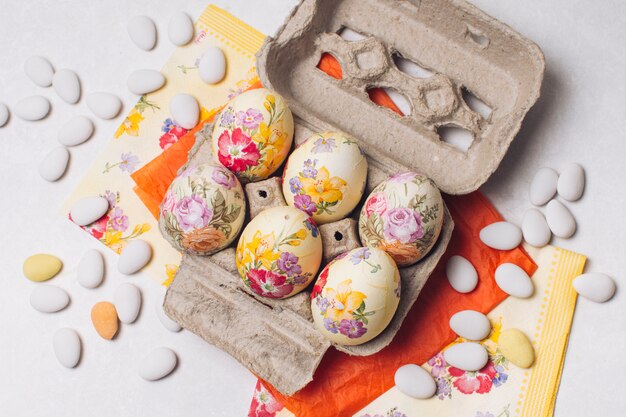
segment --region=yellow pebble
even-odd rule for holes
[[[91,317],[94,327],[100,336],[106,340],[110,340],[114,337],[118,330],[118,315],[115,306],[109,302],[98,302],[93,307],[91,311]]]
[[[63,265],[61,260],[53,255],[45,254],[35,254],[26,259],[23,264],[23,273],[25,277],[34,282],[41,282],[46,281],[57,275],[62,268]]]
[[[515,365],[521,368],[528,368],[533,364],[535,357],[534,350],[529,340],[525,334],[519,330],[514,328],[502,331],[498,339],[499,350],[505,358]]]

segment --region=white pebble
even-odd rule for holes
[[[104,216],[107,212],[109,208],[109,203],[106,198],[97,196],[83,198],[74,203],[70,211],[71,218],[74,223],[80,226],[85,226],[91,224]]]
[[[98,251],[93,249],[86,252],[80,260],[77,270],[77,279],[80,285],[86,288],[92,289],[98,287],[103,281],[105,269],[103,255]]]
[[[31,56],[25,61],[24,68],[26,75],[30,78],[32,82],[41,87],[48,87],[52,85],[52,81],[54,74],[54,69],[50,62],[45,58],[41,56]]]
[[[443,353],[445,361],[452,366],[465,371],[472,372],[482,369],[488,363],[488,354],[485,348],[480,344],[473,342],[464,342],[453,345],[444,351]]]
[[[67,168],[70,156],[69,151],[64,147],[60,146],[49,152],[39,165],[39,169],[38,170],[41,177],[47,181],[52,182],[56,181],[62,177]]]
[[[7,124],[8,120],[9,120],[10,114],[8,107],[3,103],[0,103],[0,128]]]
[[[476,270],[472,264],[465,258],[458,255],[453,255],[448,261],[446,265],[446,275],[449,282],[453,289],[461,293],[467,293],[474,290],[478,282],[478,275]]]
[[[479,234],[480,240],[489,247],[500,250],[510,250],[516,248],[522,242],[522,232],[517,226],[511,223],[503,221],[493,223],[483,228]]]
[[[58,136],[58,140],[62,145],[69,146],[75,146],[83,143],[91,137],[94,131],[94,124],[90,119],[84,116],[76,116],[60,128]]]
[[[135,16],[130,19],[128,23],[128,33],[132,41],[140,48],[144,50],[149,51],[155,47],[157,39],[157,31],[156,26],[153,21],[148,16]]]
[[[423,399],[431,398],[436,392],[437,387],[435,382],[430,373],[420,366],[413,364],[408,364],[400,367],[396,370],[394,377],[394,381],[397,388],[400,392],[412,398]]]
[[[53,338],[53,346],[55,354],[59,362],[64,366],[68,368],[74,368],[79,362],[81,354],[81,340],[77,333],[73,329],[63,328],[56,332]]]
[[[226,72],[226,59],[224,53],[219,47],[213,46],[206,50],[206,51],[201,57],[198,64],[199,75],[203,81],[209,84],[216,84],[223,80]]]
[[[551,241],[552,233],[543,214],[538,209],[531,208],[525,212],[522,222],[522,231],[524,239],[529,245],[540,248],[545,246]]]
[[[141,306],[142,297],[139,288],[132,284],[128,283],[122,283],[117,287],[114,297],[114,302],[120,321],[127,324],[133,323],[138,317]]]
[[[39,312],[48,313],[52,313],[57,312],[65,308],[69,303],[70,299],[68,293],[61,288],[52,285],[42,284],[34,288],[30,296],[30,302],[32,307]]]
[[[528,274],[521,268],[517,265],[510,263],[505,263],[500,265],[499,265],[495,272],[495,279],[497,284],[501,290],[510,295],[519,298],[529,298],[534,292],[534,286]]]
[[[154,381],[163,378],[171,373],[177,365],[177,356],[170,348],[161,347],[154,350],[143,359],[139,366],[138,372],[139,376],[148,381]]]
[[[133,94],[142,95],[153,92],[161,88],[165,82],[165,78],[159,71],[147,69],[141,69],[143,70],[138,70],[131,73],[127,80],[127,87]]]
[[[540,168],[535,175],[530,186],[530,200],[533,205],[542,206],[552,199],[556,193],[557,189],[557,184],[559,176],[557,172],[550,168]]]
[[[170,19],[168,27],[168,35],[170,40],[175,46],[182,46],[188,44],[192,39],[194,35],[194,25],[192,19],[185,13],[181,11],[174,13]]]
[[[51,106],[49,100],[41,96],[38,95],[25,98],[16,103],[13,110],[18,117],[24,120],[31,121],[35,121],[43,119],[49,114]]]
[[[576,231],[577,227],[576,222],[572,214],[567,207],[565,207],[559,200],[553,200],[548,203],[546,210],[546,220],[550,229],[555,236],[563,238],[570,238]]]
[[[152,248],[147,242],[141,239],[135,239],[127,244],[118,260],[118,271],[126,275],[131,275],[137,272],[147,265],[152,256]]]
[[[182,327],[176,322],[168,317],[163,309],[163,299],[159,299],[155,307],[156,314],[159,320],[166,329],[172,332],[177,332],[181,331]]]
[[[122,106],[121,100],[116,96],[110,93],[102,92],[95,92],[86,97],[86,104],[96,117],[107,120],[115,118],[120,113]]]
[[[186,94],[176,94],[170,101],[170,113],[175,123],[186,129],[191,129],[195,127],[199,121],[200,111],[199,104],[193,96]]]
[[[478,341],[487,338],[491,331],[491,323],[485,314],[472,310],[464,310],[456,313],[450,318],[449,323],[451,329],[458,335],[465,339]]]
[[[74,71],[67,69],[61,69],[54,74],[52,84],[55,91],[59,97],[69,104],[75,104],[79,101],[81,93],[81,88],[78,76]]]
[[[573,285],[577,293],[588,299],[597,303],[602,303],[611,299],[616,291],[616,285],[613,279],[602,273],[587,273],[576,277],[573,281]]]
[[[585,173],[583,167],[576,163],[570,163],[562,171],[558,180],[557,189],[559,195],[567,201],[576,201],[580,199],[584,191],[585,185]]]

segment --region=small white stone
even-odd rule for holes
[[[511,223],[503,221],[493,223],[485,227],[480,231],[479,236],[481,241],[488,246],[494,249],[503,250],[510,250],[516,248],[522,242],[522,232],[517,226]]]
[[[188,44],[192,39],[194,35],[194,25],[192,19],[185,13],[181,11],[174,13],[170,19],[168,27],[168,35],[170,40],[175,46],[182,46]]]
[[[585,185],[585,173],[583,167],[576,163],[569,163],[562,171],[558,180],[557,189],[559,195],[567,201],[576,201],[580,199],[584,191]]]
[[[182,327],[176,322],[168,317],[163,309],[163,300],[159,299],[155,306],[156,314],[159,320],[166,329],[172,332],[177,332],[181,331]]]
[[[157,39],[157,30],[153,20],[146,16],[134,16],[129,20],[127,30],[128,28],[128,33],[132,41],[140,48],[144,50],[149,51],[155,47]]]
[[[186,94],[176,94],[170,101],[170,113],[175,123],[180,126],[186,129],[192,129],[198,124],[200,113],[200,108],[198,103],[193,96]]]
[[[85,142],[91,137],[94,131],[94,124],[90,119],[84,116],[76,116],[60,128],[58,136],[58,141],[63,145],[71,147],[72,146],[76,146]]]
[[[473,291],[478,283],[478,275],[476,270],[472,264],[465,258],[458,255],[453,255],[448,261],[446,265],[446,275],[450,284],[457,292],[466,293]]]
[[[52,285],[42,284],[34,288],[30,296],[30,302],[32,307],[39,312],[48,313],[52,313],[57,312],[65,308],[69,303],[70,299],[68,293],[64,290],[58,287]]]
[[[165,78],[159,71],[147,69],[141,69],[143,70],[138,70],[131,73],[127,80],[127,87],[133,94],[142,95],[153,92],[161,88],[165,83]]]
[[[488,354],[485,348],[480,344],[473,342],[463,342],[451,346],[443,352],[444,358],[447,363],[459,369],[469,372],[477,371],[483,368],[488,362]]]
[[[86,252],[81,259],[77,269],[77,279],[80,285],[86,288],[92,289],[98,287],[103,281],[105,269],[103,256],[98,250],[93,249]]]
[[[450,318],[449,323],[450,327],[455,333],[463,338],[470,340],[479,341],[487,338],[491,331],[491,323],[485,314],[472,310],[464,310],[456,313]]]
[[[86,104],[96,117],[107,120],[115,118],[120,113],[122,106],[121,100],[116,96],[110,93],[104,92],[95,92],[86,97]]]
[[[576,222],[572,214],[567,207],[557,200],[553,200],[548,203],[546,210],[546,220],[550,229],[555,236],[563,238],[570,238],[576,231],[577,227]]]
[[[9,122],[10,113],[8,108],[4,103],[0,103],[0,128],[7,124],[8,120]]]
[[[147,242],[141,239],[135,239],[127,244],[118,260],[118,271],[126,275],[131,275],[139,271],[148,264],[152,256],[152,248]]]
[[[224,53],[219,47],[214,46],[207,49],[205,53],[201,57],[198,64],[198,69],[201,79],[208,84],[216,84],[222,81],[226,73],[226,59]]]
[[[587,273],[576,277],[573,281],[573,285],[577,293],[588,299],[597,303],[602,303],[611,299],[616,291],[616,285],[613,279],[607,275],[602,273]]]
[[[419,399],[424,399],[431,398],[436,392],[437,387],[435,382],[430,373],[420,366],[413,364],[407,364],[398,368],[394,376],[394,381],[398,390],[409,397]]]
[[[524,239],[529,245],[540,248],[545,246],[551,241],[552,233],[543,214],[538,209],[530,208],[525,213],[522,222],[522,231]]]
[[[495,280],[500,289],[509,295],[520,298],[529,298],[534,292],[534,286],[529,276],[523,269],[516,265],[511,263],[506,263],[499,265],[495,272]]]
[[[56,181],[62,177],[67,168],[70,156],[69,151],[64,147],[60,146],[49,152],[40,164],[38,170],[41,177],[47,181],[52,182]]]
[[[16,103],[14,107],[14,113],[21,119],[29,121],[35,121],[43,119],[49,114],[51,106],[49,100],[41,96],[38,95],[25,98]]]
[[[109,203],[106,198],[98,196],[94,196],[92,197],[85,197],[75,202],[70,211],[71,220],[76,224],[80,226],[85,226],[91,224],[104,216],[107,212],[109,208]]]
[[[52,85],[52,81],[54,74],[54,69],[50,62],[45,58],[41,56],[31,56],[25,61],[24,68],[26,75],[30,78],[32,82],[41,87],[48,87]]]
[[[138,317],[141,306],[142,297],[139,288],[132,284],[128,283],[123,283],[117,287],[114,297],[114,302],[120,321],[127,324],[133,323]]]
[[[67,69],[61,69],[54,74],[52,84],[55,91],[59,97],[69,104],[75,104],[79,101],[81,93],[81,88],[78,76],[74,71]]]
[[[535,175],[530,186],[530,200],[533,205],[542,206],[552,199],[556,193],[557,189],[557,184],[559,176],[557,172],[550,168],[540,168]]]
[[[171,373],[177,365],[177,356],[170,348],[161,347],[154,350],[143,359],[139,366],[138,372],[139,376],[148,381],[154,381],[163,378]]]
[[[53,346],[55,354],[59,362],[64,366],[68,368],[74,368],[79,362],[81,354],[81,342],[80,338],[75,330],[67,328],[62,328],[56,332],[53,338]]]

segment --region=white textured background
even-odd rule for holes
[[[109,275],[98,291],[83,290],[74,280],[75,265],[87,247],[99,247],[97,243],[57,214],[57,208],[75,186],[92,161],[108,141],[121,118],[109,122],[97,121],[97,132],[89,142],[73,149],[70,170],[60,182],[51,185],[38,178],[37,163],[55,144],[57,131],[73,114],[88,112],[83,98],[78,106],[66,105],[49,89],[43,90],[33,85],[23,73],[23,61],[34,53],[48,57],[57,69],[65,67],[77,70],[85,92],[102,90],[116,93],[125,101],[125,112],[136,100],[125,88],[126,77],[133,68],[160,68],[174,49],[165,36],[170,13],[182,9],[196,18],[206,5],[202,0],[84,1],[0,0],[0,100],[10,106],[27,95],[42,94],[52,100],[53,112],[44,122],[29,123],[13,118],[0,134],[0,417],[45,416],[245,416],[255,381],[251,374],[224,353],[208,345],[190,333],[173,334],[166,331],[153,315],[153,305],[162,290],[146,277],[122,278],[115,273],[115,256],[106,251]],[[553,243],[589,255],[588,270],[603,271],[614,276],[621,287],[625,287],[626,221],[625,173],[626,137],[626,2],[583,0],[474,0],[475,4],[538,43],[546,55],[547,71],[541,100],[532,111],[499,170],[483,189],[507,219],[518,222],[528,205],[526,192],[533,173],[541,166],[559,167],[570,160],[582,163],[587,171],[587,189],[582,201],[568,205],[580,224],[575,238]],[[581,299],[578,306],[556,409],[558,417],[621,416],[626,405],[622,379],[626,373],[626,300],[621,290],[610,303],[599,306]],[[21,276],[23,258],[37,252],[56,252],[65,262],[64,273],[53,282],[71,292],[73,304],[65,311],[52,315],[42,315],[30,308],[28,298],[33,285]],[[105,343],[95,336],[88,317],[91,304],[110,297],[122,279],[138,284],[144,291],[144,310],[136,325],[123,327],[115,342]],[[273,34],[297,0],[234,1],[214,2],[265,33]],[[156,383],[146,383],[135,374],[136,363],[153,347],[169,345],[179,354],[180,364],[173,376]],[[61,326],[75,326],[83,337],[84,354],[80,367],[70,371],[61,368],[54,357],[51,344],[53,332]],[[160,39],[157,49],[149,53],[138,50],[129,40],[125,29],[128,17],[145,13],[157,21]]]

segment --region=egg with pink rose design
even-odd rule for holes
[[[444,205],[440,192],[432,180],[421,174],[410,172],[404,172],[391,177],[374,188],[364,203],[359,218],[359,233],[362,244],[369,247],[382,249],[390,255],[400,267],[414,264],[426,256],[436,243],[442,228],[444,215]]]
[[[241,185],[233,173],[223,167],[213,163],[204,163],[185,170],[176,177],[168,189],[160,206],[159,219],[159,228],[165,239],[177,250],[198,255],[208,255],[224,249],[235,240],[243,225],[246,208],[245,196]]]

